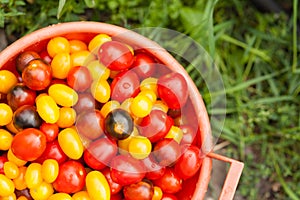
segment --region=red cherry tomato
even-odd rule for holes
[[[174,123],[172,118],[170,117],[164,112],[160,110],[152,110],[149,115],[143,118],[138,128],[139,128],[139,132],[144,136],[148,138],[152,143],[156,142],[161,139],[164,138]]]
[[[187,100],[188,96],[188,88],[187,83],[185,79],[181,74],[176,72],[172,72],[172,73],[167,74],[159,78],[157,84],[157,88],[159,97],[167,104],[169,108],[174,109],[178,109],[182,108],[185,104]]]
[[[191,126],[189,125],[184,125],[180,126],[181,131],[182,129],[183,135],[180,145],[181,144],[196,144],[196,139],[195,141],[197,134],[197,130]]]
[[[183,179],[187,179],[195,175],[199,169],[202,163],[202,159],[200,157],[201,152],[199,148],[197,146],[191,145],[192,146],[187,145],[183,145],[181,148],[181,152],[182,154],[175,164],[175,166],[174,168],[176,173],[179,177]]]
[[[141,181],[139,182],[124,186],[123,192],[125,199],[126,200],[135,200],[139,199],[148,200],[152,200],[153,195],[154,191],[152,183],[147,181]]]
[[[155,185],[161,188],[164,193],[174,194],[182,189],[182,179],[175,173],[173,168],[166,168],[166,170],[164,174],[161,178],[158,179],[153,181]]]
[[[166,194],[168,193],[164,194],[163,195],[161,200],[177,200],[179,199],[175,196],[171,194]],[[181,198],[180,200],[182,200]]]
[[[120,42],[116,41],[110,41],[103,43],[100,47],[98,51],[98,57],[99,61],[110,69],[113,70],[124,70],[129,68],[133,62],[134,58],[134,57],[128,46]]]
[[[124,193],[120,192],[116,194],[112,194],[110,198],[110,200],[123,200],[123,194]]]
[[[34,105],[35,103],[36,93],[35,91],[30,89],[23,84],[17,84],[11,89],[7,95],[7,99],[8,105],[13,109],[11,110],[15,110],[18,108],[24,105]]]
[[[103,175],[104,175],[108,182],[110,187],[111,194],[113,195],[118,193],[122,190],[123,186],[113,181],[110,174],[110,169],[111,168],[107,167],[102,170],[101,171]]]
[[[111,176],[112,180],[122,185],[127,185],[141,181],[144,178],[145,174],[143,167],[143,165],[141,161],[133,158],[130,156],[122,155],[118,155],[112,160],[111,165]]]
[[[153,58],[147,54],[145,53],[137,53],[134,58],[134,63],[133,61],[132,67],[133,71],[138,75],[138,77],[142,80],[146,78],[151,77],[155,72],[155,62]]]
[[[76,124],[76,127],[79,133],[80,134],[81,134],[85,137],[91,139],[95,139],[103,135],[104,125],[104,118],[101,114],[99,110],[93,110],[91,111],[83,112],[78,116]]]
[[[118,74],[113,80],[111,84],[111,98],[112,100],[116,100],[120,102],[123,102],[125,99],[136,96],[137,95],[139,91],[139,87],[140,83],[139,78],[136,73],[131,70],[130,71],[126,71]]]
[[[67,79],[67,84],[75,90],[81,92],[82,92],[88,89],[91,85],[93,80],[89,70],[87,67],[80,66],[76,66],[72,68],[71,69],[68,74]]]
[[[11,149],[15,156],[23,160],[28,161],[33,161],[37,159],[37,158],[41,156],[46,148],[46,137],[43,132],[37,129],[33,128],[27,128],[15,135],[12,142]]]
[[[56,139],[59,132],[59,126],[56,124],[52,124],[44,122],[43,122],[40,127],[40,130],[45,134],[47,142],[50,142]]]
[[[21,74],[23,70],[27,67],[28,63],[33,60],[36,59],[40,58],[40,55],[34,51],[25,51],[23,52],[17,56],[16,61],[16,67],[17,71]]]
[[[73,160],[69,160],[60,165],[59,169],[59,173],[56,179],[53,183],[53,186],[55,190],[59,192],[69,193],[74,193],[82,190],[85,184],[85,182],[86,172],[84,167],[80,162]]]
[[[61,147],[60,147],[57,139],[53,140],[55,141],[49,142],[47,143],[46,148],[42,155],[36,160],[35,161],[35,162],[42,163],[46,160],[49,159],[54,159],[60,164],[64,162],[68,159],[67,155],[62,151]]]
[[[107,138],[102,138],[96,140],[90,144],[88,148],[84,151],[84,160],[88,166],[96,170],[100,170],[108,166],[112,159],[117,154],[118,150],[116,142]]]
[[[178,143],[173,139],[168,138],[164,138],[157,142],[153,150],[153,153],[154,157],[160,166],[170,166],[174,164],[180,156],[180,147]]]
[[[8,161],[7,156],[5,155],[1,155],[0,158],[0,174],[4,174],[4,163]]]
[[[47,88],[50,84],[52,77],[51,67],[46,63],[43,61],[39,59],[35,59],[35,60],[30,61],[27,66],[23,71],[22,73],[22,77],[24,84],[28,87],[33,90],[42,90]]]
[[[198,171],[194,176],[188,179],[183,181],[182,185],[182,189],[177,193],[176,192],[176,197],[181,200],[191,200],[193,196],[195,189],[196,186],[199,179],[199,175],[200,171]]]
[[[159,178],[162,177],[165,172],[165,168],[164,166],[160,166],[154,159],[152,154],[151,154],[146,158],[142,160],[142,161],[146,169],[146,174],[145,178],[149,179],[150,180],[154,180]]]

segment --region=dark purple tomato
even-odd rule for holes
[[[23,70],[27,67],[28,63],[33,60],[36,59],[40,58],[40,56],[37,52],[33,51],[27,51],[23,52],[17,56],[16,61],[16,68],[19,73],[22,74]]]
[[[154,192],[153,186],[151,182],[145,181],[141,181],[139,182],[124,186],[123,191],[123,195],[124,193],[125,200],[138,200],[136,199],[145,200],[152,200],[152,199]]]
[[[11,89],[7,95],[7,99],[8,105],[13,109],[11,110],[15,110],[20,107],[24,105],[34,105],[35,103],[36,93],[35,91],[30,89],[26,86],[23,84],[17,84]]]
[[[25,105],[20,107],[14,112],[13,119],[13,123],[16,129],[20,130],[28,128],[39,128],[43,121],[39,115],[36,110],[36,107],[31,105]]]

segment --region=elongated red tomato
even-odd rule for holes
[[[79,162],[74,160],[70,160],[65,162],[59,167],[59,172],[58,176],[54,182],[53,181],[53,186],[55,190],[59,192],[69,193],[74,193],[79,191],[83,189],[85,182],[86,172],[84,166]]]
[[[46,148],[46,137],[43,132],[37,129],[33,128],[27,128],[29,129],[25,129],[14,136],[11,148],[14,155],[23,160],[28,161],[33,161],[37,159],[37,158],[41,156]]]

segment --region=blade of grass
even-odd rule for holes
[[[271,60],[271,58],[264,52],[258,49],[252,48],[250,47],[246,44],[234,38],[229,36],[229,35],[224,34],[220,36],[220,40],[221,39],[225,41],[233,44],[237,46],[241,47],[245,49],[248,49],[249,47],[249,51],[254,54],[258,56],[264,60],[265,61],[270,62]]]
[[[294,72],[295,73],[297,69],[297,64],[298,60],[297,55],[297,36],[298,38],[297,33],[297,16],[298,10],[297,12],[298,6],[298,0],[294,0],[293,3],[293,55],[292,72]]]

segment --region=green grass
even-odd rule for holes
[[[238,189],[237,193],[246,199],[300,199],[300,193],[300,68],[298,59],[300,47],[298,41],[297,26],[299,7],[298,0],[294,0],[291,4],[293,8],[291,17],[284,13],[276,14],[259,12],[249,1],[229,0],[225,1],[207,0],[190,1],[186,0],[173,0],[163,1],[155,0],[147,2],[142,0],[85,0],[78,3],[74,0],[62,1],[56,1],[36,0],[31,3],[21,0],[12,1],[8,0],[0,0],[0,26],[4,27],[7,34],[19,37],[27,33],[50,24],[65,21],[88,20],[102,21],[115,24],[129,28],[150,27],[164,27],[176,30],[188,35],[204,47],[213,59],[221,74],[225,90],[210,92],[191,65],[186,68],[195,81],[200,90],[209,109],[210,115],[227,115],[224,124],[216,120],[211,122],[215,131],[223,130],[218,142],[227,141],[231,143],[225,148],[227,156],[240,160],[246,164]],[[214,109],[211,99],[217,99],[226,94],[226,108]],[[280,184],[278,190],[272,189],[272,185]],[[22,15],[21,19],[15,17]]]

